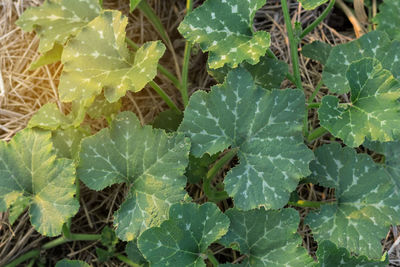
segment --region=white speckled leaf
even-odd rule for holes
[[[125,28],[129,20],[118,11],[104,11],[86,26],[82,28],[81,32],[74,38],[70,40],[64,50],[62,57],[62,62],[64,66],[63,72],[60,79],[59,91],[61,100],[65,102],[88,99],[101,93],[104,88],[104,95],[109,102],[115,102],[125,95],[126,91],[130,90],[134,92],[140,91],[149,81],[153,80],[157,73],[157,69],[158,61],[164,53],[166,47],[159,41],[145,43],[136,53],[134,59],[126,46],[125,39]]]
[[[335,188],[336,203],[323,205],[320,211],[308,214],[305,221],[311,228],[317,242],[328,240],[354,253],[376,259],[381,258],[382,247],[380,242],[386,235],[390,225],[400,222],[400,197],[395,191],[389,177],[381,166],[373,162],[367,154],[358,154],[352,149],[348,147],[343,148],[336,143],[319,147],[315,152],[316,160],[309,165],[312,172],[312,181],[326,187]]]
[[[323,4],[327,2],[329,0],[298,0],[302,5],[302,7],[306,10],[312,10]]]
[[[400,82],[394,78],[390,71],[383,69],[381,64],[376,60],[370,58],[366,58],[351,64],[346,74],[351,90],[351,103],[345,106],[339,103],[339,99],[333,96],[325,96],[322,100],[322,104],[318,111],[320,124],[334,135],[342,139],[346,145],[354,147],[361,145],[366,137],[373,141],[377,140],[382,141],[392,141],[400,132],[400,115],[399,117],[400,104],[398,100],[400,97]]]
[[[346,78],[346,72],[351,63],[362,59],[366,57],[374,58],[380,61],[384,69],[391,71],[395,78],[400,78],[400,41],[394,41],[392,43],[386,33],[379,31],[373,31],[351,42],[333,47],[326,64],[323,73],[323,81],[330,90],[331,92],[341,94],[349,92],[350,88],[348,81]]]
[[[149,126],[141,126],[139,121],[132,112],[121,112],[114,120],[110,127],[102,130],[93,136],[84,139],[81,144],[80,160],[77,170],[78,176],[90,189],[100,190],[108,186],[119,183],[127,183],[130,187],[130,192],[118,211],[114,215],[114,222],[117,228],[116,232],[120,239],[127,240],[134,240],[141,232],[150,227],[159,225],[163,220],[167,219],[168,209],[172,204],[183,200],[185,193],[184,188],[186,184],[186,179],[183,174],[187,165],[190,146],[189,140],[181,134],[167,135],[163,130],[153,129]]]
[[[377,29],[382,31],[386,31],[391,39],[395,39],[400,40],[400,1],[396,0],[386,0],[381,4],[379,6],[379,10],[378,14],[374,17],[374,21],[377,25]]]
[[[57,62],[61,60],[61,56],[63,51],[63,46],[57,43],[55,43],[53,48],[50,50],[44,53],[35,61],[31,63],[29,70],[34,70],[42,66],[50,64]]]
[[[376,261],[374,260],[370,260],[364,256],[357,257],[349,255],[351,254],[347,250],[343,248],[339,248],[333,243],[326,240],[318,243],[318,248],[317,253],[318,263],[315,264],[315,267],[351,267],[355,266],[370,267],[384,267],[389,264],[387,256],[385,259]]]
[[[52,131],[52,140],[54,147],[55,152],[56,150],[57,157],[62,158],[77,159],[80,147],[80,143],[82,139],[90,134],[90,128],[86,129],[82,127],[70,127],[65,129],[59,128]]]
[[[253,21],[256,11],[264,5],[267,0],[207,0],[203,5],[197,8],[184,18],[178,29],[183,36],[190,41],[199,44],[201,49],[205,52],[209,52],[208,66],[213,69],[222,67],[226,64],[231,67],[235,67],[242,62],[246,61],[251,64],[256,64],[261,56],[264,56],[270,45],[270,37],[269,33],[262,31],[254,32],[253,28]]]
[[[75,190],[75,167],[72,160],[66,159],[57,159],[50,140],[51,136],[50,132],[29,129],[25,129],[15,135],[8,145],[5,141],[0,141],[0,210],[3,211],[12,205],[22,197],[29,199],[29,213],[33,227],[42,234],[48,236],[56,236],[60,234],[63,224],[79,210],[79,202],[74,198]]]
[[[119,112],[120,109],[122,105],[121,100],[111,103],[106,99],[105,98],[103,94],[99,94],[101,95],[96,96],[92,104],[88,107],[86,111],[89,116],[94,119],[98,119],[103,117],[103,116],[107,118]]]
[[[151,266],[194,266],[198,267],[206,265],[203,258],[210,244],[216,241],[220,238],[228,231],[229,223],[228,217],[220,211],[216,205],[211,203],[206,203],[200,206],[194,203],[188,203],[184,204],[176,204],[171,207],[169,215],[169,220],[165,221],[158,227],[151,228],[142,233],[138,240],[138,247],[147,260],[149,261]]]
[[[243,212],[236,209],[230,209],[225,213],[231,221],[228,233],[220,240],[223,245],[237,249],[243,254],[247,256],[242,266],[281,266],[292,267],[296,266],[300,267],[309,266],[313,261],[305,249],[301,247],[302,241],[301,237],[297,234],[297,228],[300,221],[298,212],[293,209],[285,209],[278,211],[269,211],[262,208]]]
[[[62,45],[64,45],[69,38],[77,34],[79,30],[97,16],[100,12],[101,8],[97,0],[46,0],[42,6],[29,8],[22,14],[16,23],[19,26],[25,31],[30,31],[34,30],[40,37],[39,52],[44,53],[52,49],[55,43]]]
[[[238,68],[229,73],[224,84],[213,87],[210,93],[199,91],[192,95],[184,115],[184,119],[178,130],[183,132],[192,139],[192,152],[194,156],[200,157],[205,153],[212,155],[229,147],[238,148],[239,165],[234,167],[225,178],[225,189],[234,199],[236,207],[247,210],[262,206],[269,208],[281,208],[287,203],[290,194],[296,187],[299,180],[309,174],[308,164],[313,158],[313,154],[304,144],[301,132],[303,116],[305,109],[304,94],[298,90],[276,90],[268,91],[257,86],[254,82],[249,72],[242,68]]]

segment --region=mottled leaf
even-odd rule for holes
[[[152,124],[153,128],[163,129],[167,132],[173,132],[177,130],[183,118],[183,114],[179,113],[174,110],[169,109],[158,114],[156,118],[154,120]]]
[[[351,64],[346,74],[351,90],[351,102],[346,104],[339,104],[339,99],[333,96],[325,96],[322,100],[322,104],[318,112],[321,125],[337,137],[341,138],[345,144],[355,147],[361,145],[366,137],[373,141],[377,140],[382,141],[392,141],[400,132],[400,115],[399,117],[400,104],[398,100],[400,97],[400,82],[394,78],[390,71],[383,69],[381,64],[376,60],[370,58],[366,58]]]
[[[349,92],[350,88],[348,80],[346,78],[346,72],[349,66],[354,62],[367,57],[376,59],[380,61],[384,69],[391,71],[395,78],[400,78],[400,41],[394,41],[392,43],[386,33],[379,31],[373,31],[364,35],[360,38],[351,42],[333,47],[326,64],[323,73],[323,81],[330,90],[331,92],[341,94]]]
[[[317,267],[352,267],[356,266],[371,267],[384,267],[388,265],[388,257],[386,257],[382,260],[378,261],[370,260],[364,256],[357,257],[349,255],[351,254],[347,250],[343,248],[339,248],[333,243],[329,241],[323,241],[318,244],[318,248],[317,253],[318,263],[314,265]]]
[[[56,262],[58,263],[54,266],[57,267],[90,267],[90,265],[83,261],[77,260],[71,260],[63,259],[63,260]]]
[[[250,64],[245,62],[240,65],[248,71],[249,71],[253,78],[256,84],[264,88],[269,89],[280,88],[281,83],[285,78],[288,71],[288,66],[285,62],[267,57],[261,57],[260,62],[255,65]],[[209,74],[211,74],[219,83],[223,83],[225,79],[228,72],[233,69],[225,65],[224,67],[217,69],[208,69]]]
[[[66,159],[57,159],[50,140],[51,134],[47,132],[29,129],[25,129],[15,135],[8,145],[5,141],[0,141],[0,209],[3,211],[17,202],[22,200],[25,204],[29,200],[29,213],[32,224],[37,231],[46,236],[56,236],[60,234],[63,224],[78,211],[79,205],[78,201],[74,198],[75,188],[75,168],[72,160]]]
[[[325,65],[328,59],[330,53],[332,49],[332,46],[326,43],[318,41],[315,41],[310,44],[305,45],[302,49],[302,54],[307,57],[317,61],[324,65]]]
[[[107,118],[119,112],[121,108],[122,105],[121,100],[112,103],[108,102],[105,98],[103,94],[99,94],[101,95],[96,96],[92,104],[88,107],[86,112],[91,118],[96,119],[102,118],[103,116]]]
[[[126,199],[114,215],[114,222],[117,228],[116,232],[119,238],[125,240],[134,240],[141,232],[150,227],[159,225],[163,220],[167,219],[168,210],[171,205],[182,200],[185,194],[184,188],[187,181],[183,175],[188,162],[188,157],[190,146],[189,140],[181,134],[167,135],[163,130],[153,129],[149,126],[141,126],[139,121],[132,112],[124,112],[117,115],[110,127],[102,130],[93,136],[84,139],[81,144],[80,160],[77,171],[79,177],[90,189],[100,190],[108,186],[119,183],[128,183],[130,190]]]
[[[400,196],[396,193],[390,180],[384,169],[373,161],[367,154],[358,154],[352,149],[348,147],[343,148],[336,143],[319,147],[315,152],[316,160],[311,163],[312,177],[313,182],[325,187],[335,188],[336,203],[322,205],[321,211],[308,214],[305,221],[311,228],[314,236],[318,242],[328,240],[341,247],[359,255],[365,255],[369,258],[380,259],[382,250],[381,241],[386,235],[390,225],[397,224],[400,220]]]
[[[16,23],[19,26],[25,31],[35,31],[40,37],[39,52],[44,53],[53,49],[55,44],[64,45],[70,37],[76,35],[82,27],[86,25],[100,13],[101,8],[97,0],[46,0],[42,6],[28,8],[20,17]]]
[[[265,54],[270,45],[270,37],[269,33],[262,31],[254,32],[253,27],[253,21],[255,12],[265,4],[266,0],[231,0],[227,1],[215,0],[208,0],[199,7],[186,16],[178,29],[185,38],[191,42],[198,43],[204,52],[209,52],[208,65],[210,68],[215,69],[222,67],[226,64],[231,67],[235,67],[242,62],[246,61],[251,64],[255,64],[259,62],[259,58]]]
[[[296,187],[300,179],[310,174],[308,164],[313,158],[312,152],[304,145],[302,134],[302,123],[305,106],[304,94],[298,90],[276,90],[268,91],[256,85],[249,72],[239,67],[229,73],[224,84],[213,87],[210,93],[199,91],[192,95],[184,115],[184,119],[178,130],[183,132],[192,139],[192,154],[197,157],[201,157],[205,153],[212,155],[229,147],[238,148],[239,165],[234,167],[225,178],[225,189],[234,199],[236,207],[247,210],[262,206],[269,208],[281,208],[287,203],[290,194]]]
[[[382,4],[379,5],[379,10],[378,14],[374,17],[374,21],[377,25],[377,30],[385,31],[391,39],[395,39],[400,40],[400,1],[396,0],[384,0]]]
[[[61,60],[62,50],[63,52],[63,46],[57,43],[55,43],[53,48],[50,50],[41,55],[36,61],[32,62],[29,68],[29,70],[34,70],[42,66],[50,64],[57,62]]]
[[[323,4],[327,2],[329,0],[298,0],[302,5],[302,7],[306,10],[312,10]]]
[[[235,248],[247,256],[242,266],[296,266],[303,267],[308,265],[313,261],[305,249],[301,247],[302,241],[301,237],[297,233],[297,228],[300,221],[298,212],[293,209],[285,209],[278,211],[267,211],[263,208],[247,211],[240,211],[236,209],[230,209],[225,213],[231,221],[228,233],[219,241],[226,246]]]
[[[157,69],[158,61],[164,53],[166,47],[159,41],[145,43],[136,53],[134,60],[127,47],[125,41],[125,28],[129,20],[118,11],[104,11],[86,26],[82,28],[81,32],[74,38],[70,40],[64,49],[62,60],[64,67],[60,80],[59,91],[61,100],[65,102],[88,99],[101,93],[104,88],[104,95],[109,102],[115,102],[125,95],[126,91],[130,90],[134,92],[140,91],[149,81],[153,80],[157,73]]]
[[[176,204],[171,207],[169,215],[169,220],[165,221],[158,227],[151,228],[142,233],[138,240],[138,246],[140,250],[152,266],[206,266],[204,262],[205,254],[210,244],[216,241],[220,238],[228,231],[229,223],[229,219],[219,209],[216,205],[210,203],[206,203],[200,206],[194,203],[188,203],[184,204]]]

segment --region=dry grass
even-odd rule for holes
[[[57,86],[62,67],[59,63],[43,67],[35,71],[28,71],[29,64],[39,56],[36,51],[39,39],[33,34],[24,33],[15,26],[14,22],[26,7],[40,4],[42,0],[0,0],[0,139],[8,140],[18,131],[24,128],[32,115],[44,104],[50,102],[57,102],[67,110],[69,106],[58,102]],[[81,209],[72,222],[72,232],[97,233],[106,225],[112,225],[112,215],[124,198],[127,189],[120,184],[95,193],[82,185],[81,194]],[[21,254],[39,246],[50,239],[40,235],[30,226],[28,214],[24,214],[13,226],[8,224],[7,213],[2,213],[0,217],[0,266]],[[168,32],[172,41],[173,49],[177,52],[175,56],[168,50],[161,63],[173,72],[181,67],[184,45],[184,41],[176,30],[184,14],[186,0],[149,0]],[[256,29],[270,31],[272,38],[272,51],[281,59],[290,64],[289,45],[278,0],[269,0],[267,5],[257,12],[255,25]],[[64,257],[83,260],[95,266],[121,266],[121,262],[113,260],[105,264],[98,264],[95,251],[96,242],[72,242],[47,251],[41,256],[48,260],[47,265],[52,266],[58,260]],[[167,108],[161,99],[149,87],[137,94],[129,93],[123,99],[123,110],[131,110],[137,114],[142,123],[148,123],[161,111]],[[138,43],[159,39],[159,35],[141,13],[136,11],[129,15],[128,0],[105,1],[105,7],[120,10],[130,17],[126,35]],[[206,56],[200,52],[192,55],[190,69],[190,92],[208,89],[214,82],[205,69]],[[352,40],[354,35],[353,31],[339,32],[323,23],[304,39],[302,45],[316,40],[320,40],[334,45]],[[300,66],[307,97],[309,97],[321,77],[322,66],[300,55]],[[306,184],[298,187],[299,196],[306,200],[325,200],[334,198],[334,191]],[[293,1],[290,6],[292,18],[295,18],[305,26],[312,22],[324,8],[306,12],[298,7],[297,2]],[[215,244],[211,246],[219,260],[240,261],[243,257],[237,252]],[[303,244],[314,257],[317,246],[307,226],[300,223],[299,232],[303,237]],[[167,80],[160,76],[156,81],[172,98],[178,105],[182,105],[177,89]],[[197,203],[207,201],[199,185],[191,185],[186,188]],[[398,228],[392,228],[383,242],[385,250],[389,250],[398,234]],[[313,142],[310,148],[314,149],[322,144],[331,142],[331,136],[327,135]],[[400,266],[400,252],[398,246],[391,255],[391,263],[395,266]],[[98,130],[106,126],[106,122],[86,119],[86,123],[90,124],[94,130]],[[318,127],[319,123],[316,112],[310,110],[309,119],[312,128]],[[225,210],[233,205],[231,199],[220,203],[221,210]],[[317,102],[328,92],[325,87],[316,96]],[[289,81],[285,81],[281,87],[295,87]],[[308,209],[299,209],[302,219],[307,213]],[[222,180],[227,167],[218,178]],[[118,248],[124,249],[122,241]],[[197,0],[195,6],[204,1]],[[237,163],[237,159],[232,162],[232,166]]]

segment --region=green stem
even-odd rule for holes
[[[192,45],[191,42],[186,41],[185,46],[184,56],[182,72],[182,80],[181,93],[183,101],[183,102],[185,108],[188,104],[188,79],[189,65]],[[193,4],[192,0],[187,0],[187,4],[186,13],[187,15],[191,12],[193,8]]]
[[[310,97],[308,101],[308,104],[312,103],[315,97],[322,87],[323,83],[322,79],[321,79],[314,90],[314,91]]]
[[[322,127],[320,127],[316,129],[308,135],[308,139],[307,137],[308,142],[311,142],[320,137],[326,134],[327,133],[329,133],[327,132],[329,131]]]
[[[130,266],[137,267],[143,266],[141,265],[140,265],[134,262],[125,256],[120,254],[118,254],[114,256],[116,257],[116,258],[122,262]]]
[[[38,250],[32,250],[22,255],[11,262],[8,264],[4,266],[7,267],[13,267],[17,266],[22,263],[32,258],[35,258],[39,256],[40,255],[40,251]]]
[[[267,50],[266,55],[271,58],[276,59],[274,60],[278,60],[278,59],[274,53],[272,52],[270,48],[268,49]]]
[[[331,0],[328,6],[327,7],[319,17],[304,30],[300,36],[300,39],[302,39],[316,27],[325,19],[330,12],[334,6],[335,2],[335,0]]]
[[[307,105],[307,109],[318,108],[320,107],[321,103],[308,103]]]
[[[158,64],[158,67],[157,67],[160,72],[161,73],[173,83],[175,87],[179,89],[180,87],[180,83],[178,79],[172,73],[162,66],[163,65]],[[125,39],[129,46],[135,51],[137,51],[140,47],[134,42],[130,39],[126,37],[126,39]]]
[[[178,112],[178,113],[182,113],[181,112],[177,106],[175,104],[165,92],[160,86],[153,81],[150,81],[149,84],[159,95],[166,103],[170,108]]]
[[[292,26],[288,7],[287,2],[287,0],[281,0],[281,4],[287,31],[289,40],[290,47],[290,51],[292,62],[292,68],[296,86],[300,89],[303,90],[303,88],[301,80],[299,63],[298,52],[298,43],[294,36],[293,30]]]
[[[207,257],[211,263],[212,263],[214,267],[218,266],[219,264],[218,260],[216,259],[212,251],[211,250],[207,250]]]
[[[334,201],[328,201],[324,202],[312,201],[303,200],[299,200],[296,202],[288,202],[289,205],[297,207],[310,208],[320,208],[321,205],[329,204],[333,204],[336,202]]]

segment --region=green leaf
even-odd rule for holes
[[[16,24],[25,31],[35,31],[40,37],[39,52],[44,53],[53,49],[55,44],[64,45],[70,37],[76,35],[80,30],[84,26],[97,16],[101,10],[98,0],[77,1],[65,0],[46,0],[42,6],[29,8],[21,15]]]
[[[86,136],[90,135],[90,130],[83,127],[76,128],[74,127],[70,127],[62,130],[61,128],[52,131],[52,140],[57,157],[62,158],[77,159],[79,151],[80,145],[81,140]]]
[[[264,88],[269,89],[280,88],[282,82],[285,78],[288,71],[288,65],[284,61],[273,59],[265,56],[260,58],[260,62],[255,65],[250,64],[245,62],[241,64],[241,67],[245,68],[252,76],[256,84]],[[208,69],[208,73],[212,75],[219,83],[223,83],[228,73],[232,68],[225,66],[218,69]]]
[[[302,7],[306,10],[312,10],[323,4],[327,2],[329,0],[298,0],[302,5]]]
[[[29,68],[29,70],[34,70],[42,66],[50,64],[57,62],[61,60],[62,50],[63,52],[63,46],[57,43],[55,43],[53,48],[50,50],[41,55],[36,61],[32,62]]]
[[[198,43],[204,52],[209,52],[208,65],[210,68],[215,69],[222,67],[226,64],[230,67],[234,68],[244,61],[253,64],[258,63],[261,56],[264,56],[270,45],[270,37],[269,33],[262,31],[254,32],[253,27],[253,21],[256,11],[264,5],[267,0],[232,0],[228,1],[214,0],[207,0],[203,5],[197,8],[185,17],[185,18],[178,28],[179,32],[190,42]]]
[[[381,4],[379,6],[379,10],[378,14],[374,17],[373,21],[377,24],[377,30],[385,31],[391,39],[395,39],[400,40],[400,2],[395,0],[386,0]]]
[[[296,266],[303,267],[309,265],[313,260],[302,246],[302,238],[297,233],[297,228],[300,221],[298,212],[293,209],[285,209],[278,211],[267,211],[263,208],[247,211],[240,211],[236,209],[230,209],[225,213],[231,221],[228,233],[220,241],[223,245],[237,249],[243,254],[247,256],[243,266]]]
[[[29,198],[29,213],[32,224],[37,231],[46,236],[56,236],[61,233],[62,225],[78,211],[79,205],[78,201],[74,198],[75,188],[75,168],[72,160],[66,159],[57,159],[50,140],[51,136],[49,132],[40,131],[29,129],[25,129],[15,135],[8,145],[5,141],[0,141],[0,209],[3,211],[14,204],[22,198],[24,204]]]
[[[24,196],[18,193],[16,194],[15,195],[16,199],[13,201],[9,208],[9,215],[8,219],[11,225],[15,224],[14,223],[25,210],[29,205],[29,201],[30,201],[29,197]],[[2,210],[1,207],[0,210]]]
[[[395,78],[400,78],[400,49],[398,49],[400,43],[397,41],[391,42],[386,33],[378,31],[373,31],[364,35],[360,38],[351,42],[333,47],[323,72],[323,80],[325,84],[330,90],[331,92],[341,94],[349,92],[350,88],[348,80],[346,78],[346,72],[349,66],[354,62],[367,57],[376,59],[380,61],[384,69],[391,71]]]
[[[193,184],[198,183],[206,177],[207,173],[209,170],[209,166],[216,161],[219,155],[219,153],[216,154],[211,156],[209,154],[205,154],[201,157],[196,157],[192,155],[189,155],[189,164],[186,170],[185,176],[187,177],[189,183]]]
[[[183,118],[183,114],[179,113],[174,110],[169,109],[158,114],[156,118],[154,120],[152,124],[153,127],[159,129],[163,129],[167,132],[173,132],[177,130]]]
[[[317,61],[324,65],[325,65],[328,59],[330,53],[332,49],[332,46],[326,43],[318,41],[315,41],[310,44],[305,45],[302,49],[302,54],[307,57]]]
[[[84,100],[100,94],[103,88],[106,99],[110,102],[115,102],[125,94],[127,90],[138,92],[150,81],[156,76],[158,61],[164,53],[166,47],[159,41],[146,43],[137,51],[133,60],[125,42],[125,28],[129,20],[118,11],[104,11],[80,31],[75,38],[70,40],[64,49],[62,60],[64,67],[60,80],[59,91],[61,101],[68,102],[75,100]]]
[[[149,126],[141,126],[139,121],[132,112],[122,112],[115,118],[110,127],[102,130],[93,136],[84,139],[81,144],[80,161],[77,170],[78,176],[90,189],[100,190],[108,186],[119,183],[127,183],[130,188],[127,198],[114,215],[114,222],[117,228],[116,233],[119,238],[125,240],[134,240],[141,232],[150,227],[159,225],[163,220],[167,219],[168,210],[171,205],[182,200],[185,194],[184,188],[187,182],[183,175],[188,162],[188,157],[190,146],[189,140],[182,134],[175,134],[167,135],[163,130],[153,129]]]
[[[138,247],[150,264],[152,266],[206,266],[204,262],[205,254],[210,244],[216,241],[224,235],[228,230],[229,224],[229,220],[226,215],[221,212],[215,204],[207,203],[200,206],[194,203],[188,203],[184,204],[176,204],[171,207],[169,215],[169,220],[165,221],[158,227],[151,228],[142,233],[138,240]]]
[[[132,261],[142,266],[149,266],[148,262],[146,260],[142,254],[139,250],[137,246],[137,240],[133,240],[135,241],[128,242],[125,249],[125,253],[126,253],[128,258]]]
[[[316,160],[311,163],[312,177],[313,182],[325,187],[335,188],[336,203],[323,205],[320,212],[312,212],[306,216],[305,223],[310,226],[317,241],[329,240],[339,247],[342,247],[354,253],[376,259],[381,258],[381,239],[385,237],[390,225],[400,222],[400,197],[395,191],[389,177],[381,166],[375,164],[367,154],[358,154],[352,149],[348,147],[342,148],[337,142],[318,148],[315,152]]]
[[[184,115],[184,119],[179,129],[192,139],[192,154],[197,157],[201,157],[205,153],[212,155],[229,147],[238,149],[239,165],[234,167],[225,178],[225,189],[234,199],[236,208],[247,210],[262,206],[275,209],[283,207],[287,203],[290,194],[296,187],[300,179],[310,173],[308,165],[313,158],[313,153],[303,144],[302,129],[303,115],[305,111],[305,101],[303,92],[296,90],[276,90],[268,91],[257,86],[249,72],[239,67],[229,73],[224,84],[213,87],[210,93],[199,91],[193,94]]]
[[[141,1],[142,0],[130,0],[130,12],[132,12],[137,6]]]
[[[64,259],[62,260],[57,262],[56,266],[54,267],[90,267],[90,265],[83,261],[75,260],[70,260]]]
[[[373,141],[377,140],[382,141],[393,141],[394,137],[399,135],[400,129],[400,119],[399,115],[400,105],[398,101],[400,97],[400,82],[394,78],[390,71],[383,69],[381,64],[376,60],[370,58],[366,58],[351,64],[346,74],[351,90],[351,103],[345,104],[339,104],[339,99],[333,96],[325,96],[322,100],[322,104],[318,112],[321,125],[328,130],[334,135],[342,139],[346,145],[354,147],[361,145],[366,137]]]
[[[108,261],[114,256],[114,252],[111,252],[98,247],[96,247],[96,254],[98,262],[103,263],[107,262]]]
[[[112,116],[120,111],[122,105],[121,100],[112,103],[108,102],[105,98],[103,94],[99,94],[101,95],[96,96],[93,102],[88,108],[86,112],[91,118],[96,119],[102,118],[103,116],[107,118]]]
[[[118,239],[114,231],[110,227],[106,226],[105,226],[102,231],[101,234],[101,243],[108,248],[114,248],[118,242]]]
[[[363,256],[357,257],[349,255],[351,254],[347,250],[343,248],[339,248],[333,243],[329,241],[323,241],[318,244],[317,257],[319,262],[314,266],[319,267],[336,267],[343,266],[350,267],[354,266],[373,267],[384,267],[389,264],[387,256],[385,259],[380,261],[369,260],[367,257]]]

